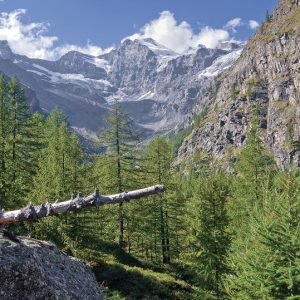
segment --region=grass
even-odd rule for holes
[[[174,277],[167,273],[167,271],[161,272],[154,271],[151,269],[142,268],[119,263],[113,260],[109,261],[105,261],[99,262],[92,267],[96,275],[97,281],[111,293],[112,292],[125,299],[192,299],[193,289],[190,285],[185,282]]]
[[[288,33],[299,33],[300,27],[299,23],[300,17],[300,9],[297,9],[297,10],[287,17],[282,27],[281,34]]]
[[[98,243],[98,245],[93,241],[88,245],[94,245],[91,247],[86,247],[82,248],[77,252],[77,256],[81,259],[85,260],[90,265],[103,292],[105,299],[112,300],[120,300],[149,299],[153,300],[160,299],[168,299],[172,300],[187,299],[212,299],[204,292],[193,286],[181,278],[180,272],[175,265],[166,265],[140,260],[118,248],[118,245],[105,243],[105,244]]]
[[[272,104],[272,108],[274,108],[280,110],[285,109],[289,104],[288,102],[284,101],[274,101]]]

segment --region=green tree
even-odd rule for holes
[[[266,184],[270,183],[271,175],[275,173],[276,167],[272,156],[267,150],[264,145],[262,140],[260,131],[257,125],[254,123],[247,136],[247,145],[241,152],[236,165],[236,169],[238,176],[237,178],[240,179],[238,184],[242,186],[243,193],[247,195],[248,199],[252,199],[251,203],[258,202],[261,197]]]
[[[82,161],[82,154],[78,137],[70,131],[64,117],[60,111],[56,109],[49,116],[45,122],[43,133],[43,140],[44,148],[42,149],[38,159],[38,170],[34,180],[33,188],[27,199],[34,203],[43,203],[46,201],[52,202],[58,200],[70,199],[71,195],[82,189],[82,181],[80,172]],[[34,224],[33,233],[41,238],[52,239],[60,245],[65,246],[72,243],[78,234],[79,227],[76,219],[76,215],[70,215],[68,216],[47,218]]]
[[[7,130],[8,126],[8,117],[7,96],[6,91],[7,87],[5,83],[4,78],[3,76],[0,76],[0,207],[5,207],[5,201],[7,201],[6,195],[7,187],[6,172],[6,167],[7,151],[6,147],[8,132]]]
[[[0,81],[0,145],[1,167],[0,183],[1,187],[1,205],[8,209],[16,208],[25,203],[23,202],[32,185],[32,177],[36,170],[35,158],[39,149],[39,141],[40,137],[38,128],[37,115],[33,116],[30,115],[27,100],[24,95],[24,90],[15,77],[6,85],[2,76]]]
[[[98,175],[99,180],[98,182],[101,188],[111,192],[122,192],[135,187],[137,183],[137,150],[138,137],[134,133],[132,120],[123,112],[119,104],[117,103],[112,106],[111,111],[107,119],[108,126],[101,137],[101,144],[108,149],[105,156],[105,161],[103,161],[102,156],[99,157],[100,163],[104,163],[107,172],[101,174],[97,168],[96,170],[96,178]],[[120,203],[118,211],[119,233],[119,244],[120,248],[125,248],[125,223],[129,223],[129,219],[126,216],[126,210],[123,203]],[[95,165],[100,165],[97,161]],[[107,180],[103,180],[106,176]]]
[[[229,201],[229,212],[232,219],[232,229],[237,235],[237,239],[244,237],[247,238],[247,227],[250,223],[243,221],[251,216],[253,209],[257,206],[263,206],[263,200],[266,194],[267,194],[271,191],[273,178],[277,171],[275,163],[272,156],[265,147],[262,140],[260,131],[255,121],[254,121],[251,129],[247,136],[247,144],[245,148],[243,148],[239,156],[235,167],[236,175],[233,179],[233,195],[231,201]],[[245,241],[241,241],[242,245]]]
[[[184,203],[182,196],[179,190],[179,186],[180,178],[176,176],[176,172],[171,168],[172,156],[171,146],[166,140],[161,137],[155,137],[147,146],[142,157],[142,170],[144,173],[144,185],[163,184],[166,186],[167,192],[160,195],[136,203],[135,217],[133,219],[136,223],[135,227],[139,232],[139,236],[137,248],[141,250],[142,254],[148,258],[165,263],[170,263],[172,258],[178,257],[181,246],[182,230],[182,221],[181,217],[183,213]]]
[[[236,253],[232,263],[235,265],[235,271],[228,279],[228,291],[232,299],[299,299],[300,291],[300,269],[299,265],[300,253],[300,244],[299,239],[300,235],[299,216],[300,212],[299,197],[299,179],[293,174],[289,173],[285,173],[280,176],[279,182],[270,194],[265,197],[264,206],[252,214],[251,226],[248,232],[251,236],[252,243],[248,243],[243,252]]]
[[[197,284],[215,293],[217,298],[221,298],[224,294],[223,282],[222,279],[224,275],[229,273],[229,269],[227,265],[227,259],[230,247],[232,237],[229,231],[229,219],[227,211],[227,202],[230,196],[231,185],[229,176],[220,171],[211,170],[209,174],[204,174],[199,177],[193,198],[188,205],[188,231],[189,251],[188,259],[193,263],[193,267],[197,275]]]

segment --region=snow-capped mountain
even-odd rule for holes
[[[73,51],[69,52],[56,61],[50,61],[35,59],[13,53],[6,41],[0,41],[0,71],[9,76],[16,75],[22,83],[35,91],[43,109],[49,111],[57,106],[66,114],[71,125],[81,134],[92,139],[96,138],[96,134],[105,124],[105,118],[112,102],[119,101],[126,112],[130,115],[141,130],[144,137],[168,131],[184,121],[190,115],[194,103],[211,83],[214,77],[224,70],[230,67],[239,56],[241,52],[238,45],[229,42],[222,45],[217,49],[208,49],[200,45],[195,49],[191,49],[185,54],[179,54],[158,43],[152,39],[125,39],[117,48],[106,54],[96,57]]]

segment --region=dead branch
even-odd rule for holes
[[[165,191],[165,187],[162,185],[156,185],[151,187],[113,195],[100,195],[98,188],[93,194],[86,197],[83,197],[80,193],[74,198],[70,200],[62,202],[56,203],[47,203],[40,205],[32,205],[31,203],[25,207],[21,209],[12,211],[5,212],[0,210],[0,228],[5,224],[36,220],[46,217],[56,215],[70,211],[78,211],[85,208],[94,207],[98,208],[103,205],[108,204],[112,204],[124,202],[145,197],[151,195],[159,194]]]

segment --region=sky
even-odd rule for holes
[[[184,53],[190,47],[194,47],[201,44],[214,49],[220,41],[230,40],[245,41],[254,33],[265,18],[267,11],[272,11],[276,4],[277,0],[122,0],[0,0],[0,40],[7,40],[14,52],[32,57],[54,60],[71,50],[76,50],[93,55],[99,55],[118,45],[125,38],[137,39],[150,37],[178,53]]]

